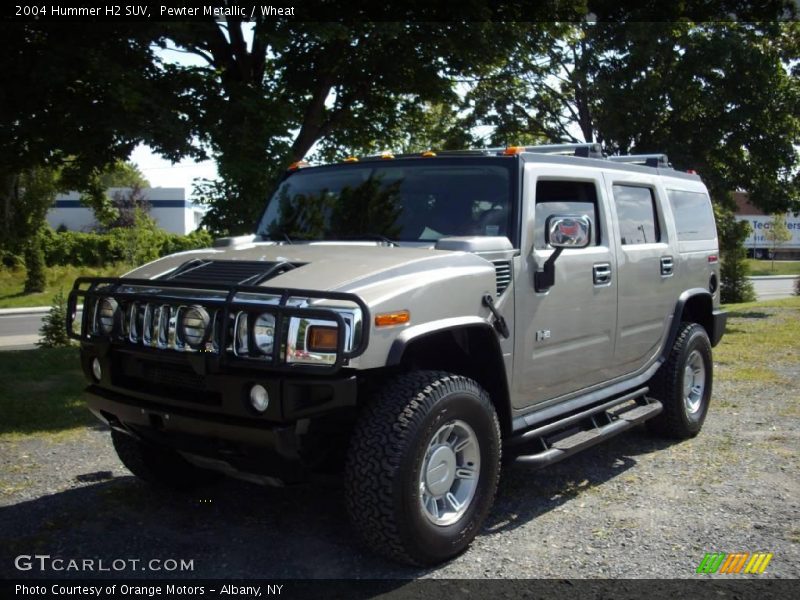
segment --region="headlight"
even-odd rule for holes
[[[207,336],[210,322],[210,318],[207,311],[203,307],[197,306],[190,306],[183,314],[180,321],[180,328],[181,336],[184,342],[194,349],[198,349],[204,342]]]
[[[262,354],[268,355],[272,355],[274,346],[275,315],[264,313],[255,318],[253,336],[257,347]]]
[[[112,334],[115,319],[118,308],[118,304],[114,298],[102,298],[99,303],[97,313],[97,325],[102,332],[106,334]]]
[[[236,355],[242,355],[246,356],[249,352],[248,347],[248,313],[240,312],[237,317],[235,327],[235,332],[234,351]]]

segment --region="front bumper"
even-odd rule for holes
[[[223,463],[238,472],[262,475],[288,483],[308,479],[316,459],[308,451],[333,442],[354,418],[357,399],[357,380],[355,375],[340,371],[336,378],[283,376],[262,371],[230,370],[198,373],[189,361],[153,352],[110,351],[103,345],[84,344],[80,352],[84,372],[91,382],[86,391],[89,409],[112,428],[124,431],[148,442],[173,448],[188,456]],[[265,413],[258,413],[249,405],[249,390],[256,382],[268,390],[270,400]],[[91,373],[94,359],[100,362],[101,377],[98,382]]]

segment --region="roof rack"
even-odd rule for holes
[[[657,153],[655,154],[644,154],[626,155],[612,156],[608,157],[609,161],[631,164],[638,164],[650,167],[659,168],[672,168],[672,166],[669,162],[667,155],[662,153]]]
[[[605,158],[600,144],[594,143],[565,143],[563,144],[549,144],[529,146],[525,146],[522,151],[526,152],[548,154],[570,154],[577,157],[594,158]]]

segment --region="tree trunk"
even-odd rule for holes
[[[12,215],[14,201],[16,197],[18,179],[18,175],[13,174],[3,176],[0,180],[0,201],[2,204],[2,221],[0,225],[2,236],[2,241],[6,243],[11,239]]]

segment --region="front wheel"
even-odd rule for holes
[[[682,323],[675,341],[667,360],[660,368],[651,383],[651,395],[660,401],[664,407],[662,413],[647,422],[649,429],[662,436],[684,439],[696,436],[702,428],[709,407],[713,380],[713,366],[710,341],[704,328],[698,324],[690,323]]]
[[[442,372],[418,371],[399,376],[385,387],[364,410],[355,428],[346,465],[346,500],[349,516],[360,536],[374,551],[401,562],[420,565],[436,564],[455,556],[467,548],[479,530],[492,506],[499,478],[501,442],[498,419],[487,393],[475,382],[467,378]]]

